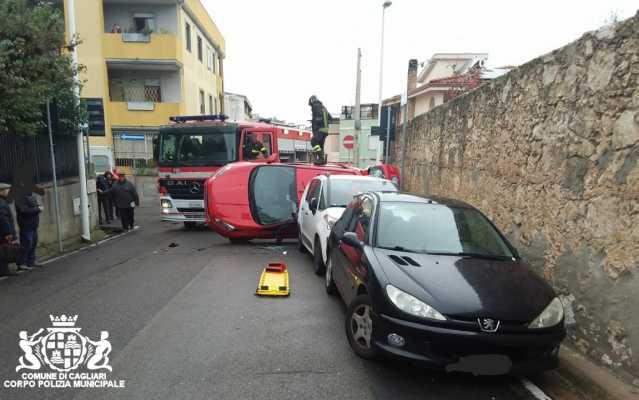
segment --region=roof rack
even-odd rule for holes
[[[169,120],[176,123],[181,123],[193,121],[220,121],[224,122],[229,116],[222,114],[214,114],[212,115],[202,115],[180,116],[173,116],[169,117]]]

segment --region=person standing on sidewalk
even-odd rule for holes
[[[106,193],[110,188],[111,186],[112,175],[110,171],[106,171],[101,175],[96,176],[96,186],[98,190],[98,216],[100,226],[103,222],[102,215],[102,211],[104,211],[105,219],[107,226],[113,219],[113,209],[111,203],[111,196]]]
[[[139,205],[139,199],[137,191],[135,187],[131,182],[127,180],[124,173],[120,173],[117,181],[114,183],[112,188],[107,191],[107,194],[111,195],[119,212],[123,230],[130,230],[134,228],[134,208]]]
[[[16,210],[20,241],[23,251],[22,257],[18,261],[18,270],[28,270],[42,265],[36,263],[36,251],[38,240],[39,215],[43,208],[39,203],[35,193],[29,192],[16,199]]]
[[[12,243],[14,244],[17,242],[16,237],[13,216],[7,199],[10,191],[11,185],[4,183],[0,183],[0,245]],[[7,259],[1,258],[3,254],[0,254],[0,277],[17,275],[16,273],[9,270],[8,261]]]

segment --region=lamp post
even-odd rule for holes
[[[378,100],[379,98],[378,107],[378,124],[381,128],[382,99],[383,82],[384,48],[385,17],[385,13],[386,9],[392,5],[392,1],[386,0],[382,5],[382,14],[381,37],[380,57],[379,78],[379,87]],[[379,162],[381,158],[382,153],[381,148],[378,143],[378,149],[376,155],[376,161]],[[388,131],[386,134],[388,135]]]

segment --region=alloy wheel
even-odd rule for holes
[[[371,348],[372,329],[371,308],[368,304],[361,304],[356,307],[351,316],[350,326],[351,334],[353,341],[363,348],[367,350]]]

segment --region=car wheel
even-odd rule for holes
[[[322,254],[321,246],[319,238],[316,237],[315,240],[313,250],[313,264],[314,270],[316,274],[321,276],[325,272],[325,267]]]
[[[359,356],[366,359],[376,359],[378,352],[373,340],[373,332],[372,309],[370,298],[366,293],[358,296],[352,301],[347,310],[346,323],[346,334],[350,345],[354,352]]]
[[[228,237],[229,241],[233,244],[246,244],[251,239],[245,238],[236,238]]]
[[[306,249],[303,243],[302,238],[301,229],[299,225],[298,226],[298,248],[299,252],[304,253],[306,252]]]
[[[326,293],[329,295],[334,295],[336,291],[336,288],[332,273],[333,272],[331,259],[330,254],[327,257],[325,276],[325,285]]]

